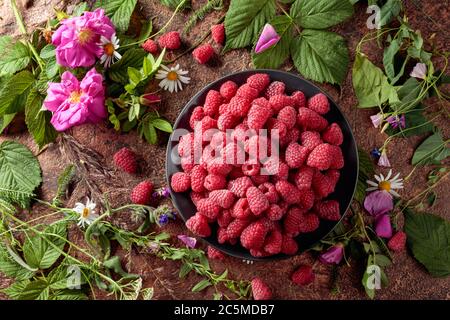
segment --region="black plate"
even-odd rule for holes
[[[266,73],[270,75],[272,81],[281,81],[285,83],[288,94],[296,90],[302,90],[307,98],[321,92],[329,97],[331,110],[324,116],[328,121],[338,123],[342,130],[345,142],[341,145],[345,161],[345,165],[341,172],[340,178],[336,187],[336,191],[326,199],[336,199],[340,205],[342,218],[347,210],[352,200],[356,185],[358,173],[358,158],[357,149],[353,134],[349,124],[337,105],[329,95],[310,82],[294,74],[275,70],[259,70],[250,70],[234,73],[223,77],[205,87],[194,96],[185,106],[178,117],[174,125],[174,129],[185,129],[192,131],[189,126],[189,120],[192,109],[199,105],[203,105],[207,92],[212,89],[219,90],[222,83],[231,80],[239,85],[243,84],[250,75],[257,73]],[[272,260],[290,257],[283,254],[261,258],[251,256],[248,250],[239,245],[218,244],[216,234],[217,228],[212,227],[212,235],[204,239],[207,243],[229,255],[239,258],[251,260]],[[325,221],[321,220],[319,228],[314,232],[300,235],[296,238],[300,248],[299,253],[308,249],[331,232],[338,222]],[[190,198],[189,193],[176,193],[171,190],[171,197],[174,205],[180,214],[184,221],[196,213],[196,209]],[[170,187],[170,177],[175,173],[181,171],[181,166],[175,165],[171,159],[172,150],[177,147],[178,141],[173,141],[173,134],[169,140],[166,157],[166,179]],[[174,151],[175,156],[179,154]]]

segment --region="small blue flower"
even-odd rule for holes
[[[370,153],[371,156],[376,160],[378,160],[380,158],[381,154],[380,150],[378,148],[374,148]]]
[[[159,217],[159,221],[158,219],[160,225],[162,226],[167,224],[169,220],[169,219],[167,214],[163,214]]]

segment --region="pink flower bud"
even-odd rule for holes
[[[257,42],[255,49],[255,53],[260,53],[268,49],[274,45],[281,39],[272,25],[268,24],[267,23],[264,27],[262,32]]]
[[[341,261],[343,257],[344,253],[344,248],[343,244],[339,243],[334,246],[330,247],[326,252],[322,253],[319,257],[319,259],[322,263],[327,264],[339,264]]]
[[[389,215],[385,214],[378,216],[375,221],[375,231],[378,236],[384,238],[391,238],[392,236],[392,228]]]
[[[158,95],[150,93],[147,93],[140,96],[140,100],[139,100],[141,105],[149,106],[152,104],[158,103],[161,101],[161,97]]]

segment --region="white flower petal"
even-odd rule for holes
[[[368,180],[366,180],[366,183],[369,185],[376,187],[378,187],[378,184],[372,181]]]

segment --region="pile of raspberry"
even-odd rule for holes
[[[196,235],[202,237],[210,237],[216,223],[218,243],[240,244],[256,257],[264,257],[281,253],[292,255],[299,251],[295,237],[300,234],[314,232],[319,226],[321,219],[335,221],[340,220],[340,210],[338,201],[326,199],[334,190],[340,176],[340,170],[345,164],[340,146],[343,141],[343,135],[338,123],[329,123],[323,116],[330,111],[330,103],[326,96],[320,93],[307,99],[301,90],[286,94],[284,82],[271,81],[268,74],[258,73],[248,77],[246,83],[240,86],[231,80],[223,83],[218,91],[210,89],[202,106],[195,107],[190,117],[190,127],[200,124],[203,149],[200,162],[194,160],[194,132],[181,136],[178,147],[183,172],[177,172],[171,178],[171,187],[174,192],[190,192],[190,196],[197,209],[197,213],[186,221],[187,228]],[[265,148],[271,138],[258,135],[245,139],[241,136],[249,129],[258,129],[278,130],[280,148],[278,161],[273,160],[256,162],[247,160],[242,165],[229,160],[238,158],[239,152],[248,153],[250,148],[260,147]],[[224,138],[227,129],[233,129],[230,140]],[[219,129],[211,137],[206,134],[208,129]],[[271,174],[261,174],[262,167]],[[219,149],[220,156],[214,154]],[[244,141],[242,148],[239,141]]]

